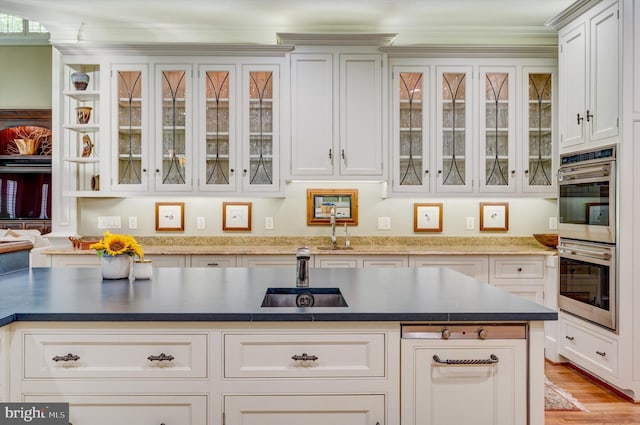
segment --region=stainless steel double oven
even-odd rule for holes
[[[616,168],[616,146],[609,146],[595,150],[579,152],[562,156],[558,175],[559,197],[559,238],[558,252],[560,261],[559,292],[558,304],[560,309],[615,331],[617,323],[617,317],[616,214],[617,173]]]

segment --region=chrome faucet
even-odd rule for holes
[[[333,206],[330,213],[331,233],[331,240],[333,248],[333,249],[337,249],[336,227],[336,215],[335,206]]]
[[[297,249],[296,257],[297,259],[297,270],[296,287],[309,287],[309,271],[310,251],[308,247],[302,246]]]

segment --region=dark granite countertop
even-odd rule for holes
[[[340,287],[349,307],[260,307],[267,287],[295,287],[295,270],[286,268],[155,268],[152,281],[102,280],[99,268],[36,268],[5,274],[0,283],[0,326],[16,321],[313,321],[392,321],[397,322],[446,321],[489,321],[493,322],[557,320],[557,312],[447,268],[314,269],[310,270],[311,287]]]

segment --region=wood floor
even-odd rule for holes
[[[635,424],[640,425],[640,403],[633,403],[622,398],[610,390],[595,383],[587,377],[574,369],[564,365],[554,365],[545,363],[545,372],[548,378],[558,386],[570,393],[587,408],[590,412],[574,411],[553,411],[545,412],[545,425],[564,425],[569,424],[573,425],[584,424],[595,425],[606,424],[610,425],[625,424]]]

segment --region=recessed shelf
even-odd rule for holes
[[[100,158],[88,157],[65,157],[64,160],[65,162],[80,163],[96,163],[100,162]]]
[[[85,101],[91,101],[98,100],[100,95],[99,91],[95,90],[88,90],[84,91],[76,90],[63,90],[63,95],[70,97],[78,101],[84,102]]]
[[[81,133],[88,133],[95,132],[99,131],[99,125],[97,124],[68,124],[63,126],[64,128],[69,130],[74,131]]]

